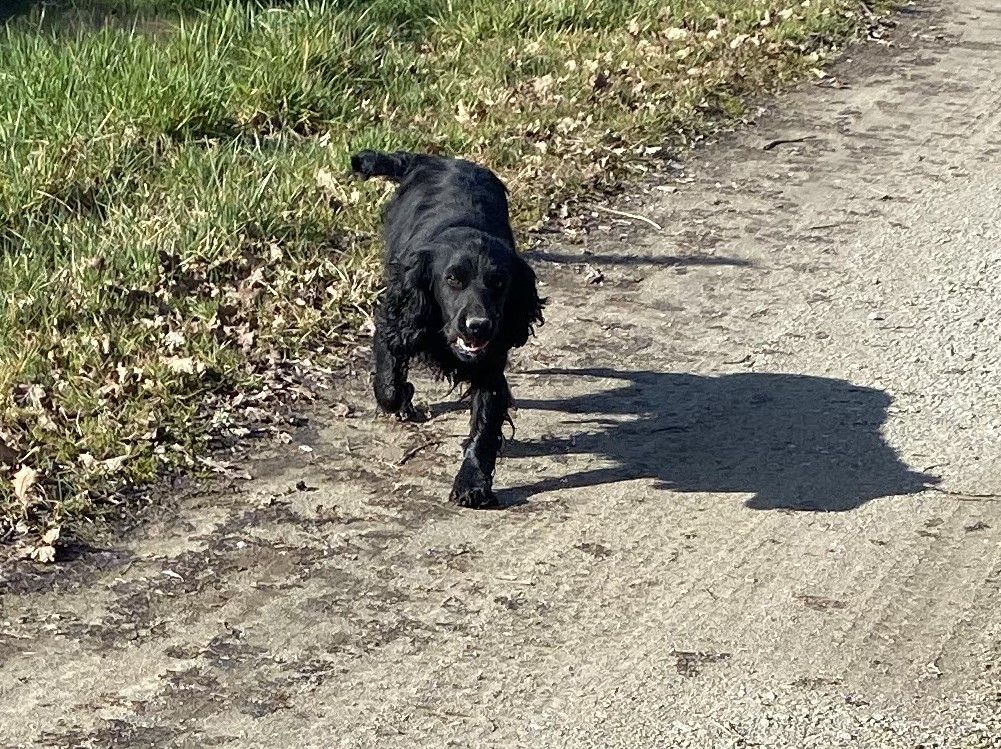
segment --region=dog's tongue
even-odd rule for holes
[[[486,343],[473,339],[466,339],[458,336],[457,341],[460,347],[468,351],[473,352],[479,351],[485,347]]]

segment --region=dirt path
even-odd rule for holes
[[[0,618],[0,744],[7,746],[462,747],[1001,746],[1001,501],[1001,473],[1001,289],[1001,15],[994,0],[955,0],[944,14],[917,12],[895,34],[897,49],[871,48],[837,70],[848,88],[807,88],[776,101],[754,127],[702,152],[668,182],[619,208],[655,219],[665,231],[600,215],[609,226],[581,246],[552,248],[534,258],[552,301],[542,336],[515,363],[518,432],[497,475],[509,508],[495,512],[460,511],[444,503],[466,412],[440,406],[432,423],[413,429],[374,419],[364,377],[353,378],[337,397],[355,410],[325,409],[299,438],[312,446],[257,463],[243,492],[197,496],[123,546],[93,553],[49,580],[9,570]],[[604,272],[604,285],[589,285],[581,260]],[[448,404],[442,388],[422,388],[432,401]]]

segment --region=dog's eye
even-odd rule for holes
[[[445,279],[448,286],[454,289],[462,289],[462,282],[458,277],[453,274],[447,274]]]

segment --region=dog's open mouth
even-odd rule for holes
[[[486,348],[489,342],[488,340],[480,340],[459,336],[455,340],[453,345],[459,354],[471,357],[475,357],[482,353]]]

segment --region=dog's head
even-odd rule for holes
[[[536,325],[542,323],[543,300],[538,297],[535,274],[528,264],[503,242],[487,237],[477,237],[475,241],[457,242],[444,247],[439,246],[421,253],[419,280],[415,278],[408,284],[413,308],[424,310],[430,321],[435,319],[455,356],[462,361],[473,362],[485,357],[490,351],[504,351],[524,344]]]

